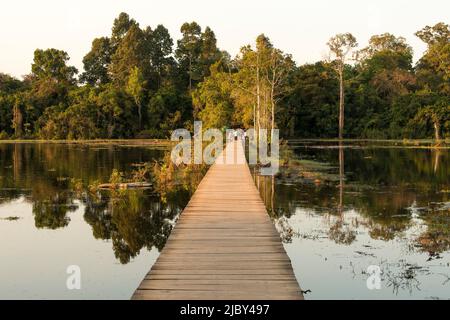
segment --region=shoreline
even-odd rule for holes
[[[403,148],[434,149],[450,149],[450,139],[443,139],[439,145],[435,144],[435,140],[431,139],[355,139],[353,138],[340,140],[336,138],[292,138],[283,140],[292,145],[299,143],[328,143],[330,144],[315,147],[319,147],[327,148],[336,146],[340,143],[347,147],[358,147],[357,143],[367,144],[367,146],[380,147]],[[7,140],[0,140],[0,144],[51,144],[96,145],[117,145],[140,146],[147,146],[168,147],[178,142],[167,139],[103,139],[81,140],[56,140],[34,139],[9,139]]]
[[[33,139],[10,139],[8,140],[0,140],[0,144],[28,143],[45,144],[81,144],[100,145],[119,144],[126,143],[124,144],[143,145],[168,146],[172,144],[172,141],[165,139],[105,139],[83,140],[55,140]]]

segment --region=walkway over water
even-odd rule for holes
[[[291,262],[284,249],[279,235],[268,215],[251,175],[241,143],[235,142],[227,145],[225,153],[231,155],[234,149],[235,164],[222,164],[217,161],[208,171],[179,219],[159,257],[134,294],[133,299],[211,300],[246,299],[264,300],[279,299],[303,299],[302,293],[292,269]]]

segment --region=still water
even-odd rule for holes
[[[175,186],[166,192],[156,189],[112,192],[108,191],[90,190],[89,186],[101,182],[108,182],[113,169],[126,173],[131,171],[140,163],[147,162],[151,163],[162,158],[164,151],[150,147],[131,147],[117,145],[91,146],[73,144],[0,144],[0,299],[128,299],[158,256],[158,251],[162,249],[177,217],[189,200],[191,191],[187,186]],[[68,276],[67,269],[71,264],[81,268],[81,290],[68,290],[66,284]]]
[[[297,159],[282,168],[280,176],[274,179],[255,176],[260,192],[283,239],[285,248],[292,261],[295,273],[307,299],[450,299],[450,150],[433,150],[418,148],[404,148],[392,145],[378,145],[359,144],[339,146],[334,143],[303,142],[299,141],[290,143],[291,158]],[[381,272],[379,289],[368,272],[369,265]]]
[[[174,172],[167,160],[167,150],[150,146],[59,144],[31,144],[0,144],[0,299],[39,299],[129,299],[163,247],[177,218],[189,200],[204,171],[185,170],[181,173]],[[450,150],[433,150],[380,145],[352,144],[340,148],[332,142],[310,142],[294,141],[286,149],[280,175],[273,179],[258,176],[256,168],[254,177],[293,264],[294,270],[307,299],[399,299],[450,299]],[[153,164],[146,174],[153,184],[151,189],[120,191],[98,190],[95,186],[110,179],[114,169],[126,176],[142,173],[142,163]],[[82,278],[82,290],[67,290],[67,269],[70,265],[80,266]],[[380,289],[367,289],[367,268],[372,265],[380,267]]]

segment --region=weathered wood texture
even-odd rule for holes
[[[225,147],[225,154],[232,155],[234,164],[221,164],[219,160],[209,169],[177,223],[159,257],[134,294],[132,299],[209,300],[246,299],[265,300],[288,299],[303,299],[302,293],[293,272],[290,260],[283,247],[278,233],[269,217],[255,185],[245,158],[242,145],[237,141]]]

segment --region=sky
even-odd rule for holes
[[[175,41],[181,37],[179,29],[184,22],[197,21],[203,28],[209,26],[215,32],[220,49],[228,51],[234,57],[243,45],[253,44],[257,36],[262,33],[266,34],[277,48],[291,54],[296,62],[300,64],[322,60],[327,54],[326,43],[330,37],[338,33],[351,32],[357,39],[360,47],[366,46],[371,35],[388,32],[405,37],[414,50],[416,61],[427,47],[413,34],[427,25],[433,25],[438,22],[450,23],[450,1],[446,0],[307,0],[229,0],[223,1],[209,0],[79,0],[75,1],[59,0],[16,0],[12,1],[0,0],[0,72],[7,73],[17,77],[30,73],[34,49],[56,48],[66,51],[71,58],[69,63],[82,71],[82,58],[90,49],[92,40],[97,37],[110,35],[113,20],[123,11],[139,22],[142,27],[149,25],[153,28],[162,23],[170,32]]]

